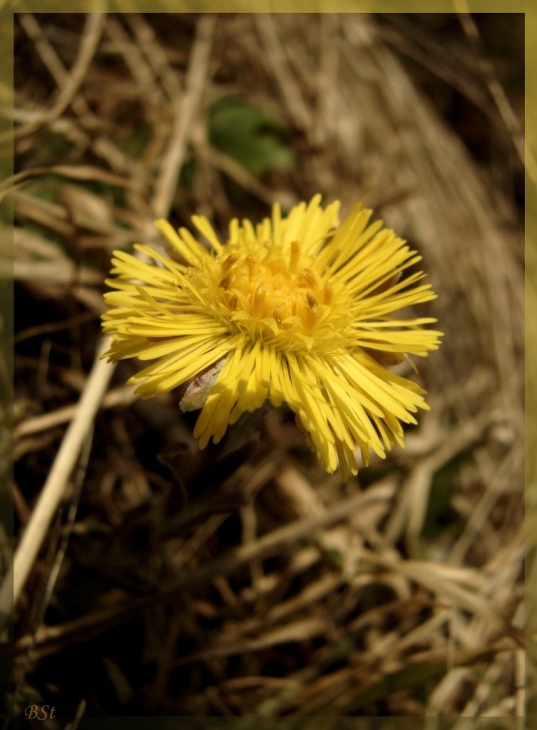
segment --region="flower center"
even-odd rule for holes
[[[233,320],[255,319],[264,322],[272,331],[283,330],[307,334],[321,321],[325,320],[334,296],[333,289],[329,281],[323,282],[313,270],[313,260],[302,255],[299,242],[294,242],[285,250],[268,242],[246,253],[235,247],[222,258],[217,274],[221,300],[231,313]]]

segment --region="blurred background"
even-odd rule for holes
[[[524,15],[380,14],[108,14],[16,14],[15,19],[15,396],[13,494],[16,542],[27,524],[93,365],[112,250],[162,244],[152,222],[158,215],[189,228],[191,214],[207,215],[224,239],[231,217],[261,219],[278,200],[284,210],[320,191],[325,203],[340,199],[343,217],[359,200],[424,256],[421,265],[439,298],[419,309],[420,316],[434,316],[445,335],[442,347],[406,374],[427,389],[431,411],[419,414],[419,426],[408,428],[405,443],[346,483],[325,473],[286,409],[273,409],[243,448],[210,447],[200,455],[191,434],[196,415],[179,413],[179,391],[141,403],[124,383],[140,367],[137,362],[120,363],[15,612],[15,722],[30,703],[54,705],[58,715],[163,715],[191,717],[408,716],[457,718],[510,718],[524,714],[524,620],[523,221]]]

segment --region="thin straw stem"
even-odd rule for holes
[[[109,349],[110,343],[107,338],[98,348],[97,357],[82,394],[74,417],[67,431],[47,479],[16,551],[14,560],[4,579],[0,591],[0,624],[3,628],[10,613],[11,605],[15,605],[27,580],[35,560],[42,545],[54,515],[65,493],[66,487],[78,459],[82,445],[93,423],[95,415],[104,396],[115,366],[99,358],[102,354]]]

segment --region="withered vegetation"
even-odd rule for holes
[[[18,15],[15,20],[15,308],[14,549],[31,555],[15,608],[15,713],[31,702],[46,702],[68,717],[84,702],[88,712],[106,715],[250,716],[446,716],[464,718],[524,714],[523,371],[523,247],[522,220],[523,18],[519,16],[453,16],[281,15]],[[240,449],[228,440],[199,454],[192,436],[193,418],[178,411],[179,392],[141,403],[124,383],[139,365],[125,362],[85,400],[101,337],[99,322],[111,252],[140,242],[162,246],[152,222],[157,215],[188,227],[190,214],[205,214],[224,235],[230,217],[261,218],[276,200],[285,208],[316,193],[342,201],[343,215],[359,199],[416,248],[439,298],[420,313],[436,317],[445,336],[442,348],[407,373],[426,387],[431,408],[407,434],[405,450],[397,448],[346,483],[324,472],[285,408],[271,411],[255,429],[248,425]],[[57,499],[42,543],[20,542],[50,474]],[[67,427],[88,407],[88,426],[70,449],[73,470],[57,468]]]

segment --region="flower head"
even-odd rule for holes
[[[372,212],[357,204],[339,228],[337,201],[322,209],[318,195],[307,204],[301,202],[285,218],[275,204],[271,216],[254,227],[249,220],[230,222],[228,241],[223,245],[206,218],[193,216],[193,224],[211,246],[207,248],[183,228],[176,232],[164,219],[155,224],[169,242],[176,257],[170,258],[144,245],[135,246],[151,263],[117,250],[114,255],[110,292],[104,296],[110,308],[103,318],[103,329],[113,337],[108,356],[112,361],[132,357],[156,361],[130,379],[143,398],[170,390],[206,372],[203,397],[195,407],[202,407],[194,432],[203,449],[211,438],[217,443],[243,413],[254,411],[268,401],[277,407],[287,403],[330,473],[340,467],[344,476],[357,473],[356,447],[360,448],[366,466],[372,449],[383,458],[393,443],[403,444],[402,423],[416,423],[413,413],[426,406],[420,387],[386,368],[409,354],[423,356],[438,347],[441,333],[421,327],[436,320],[429,318],[400,319],[393,312],[436,298],[429,284],[416,284],[424,275],[420,272],[401,277],[401,273],[422,258],[380,222],[369,223]]]

